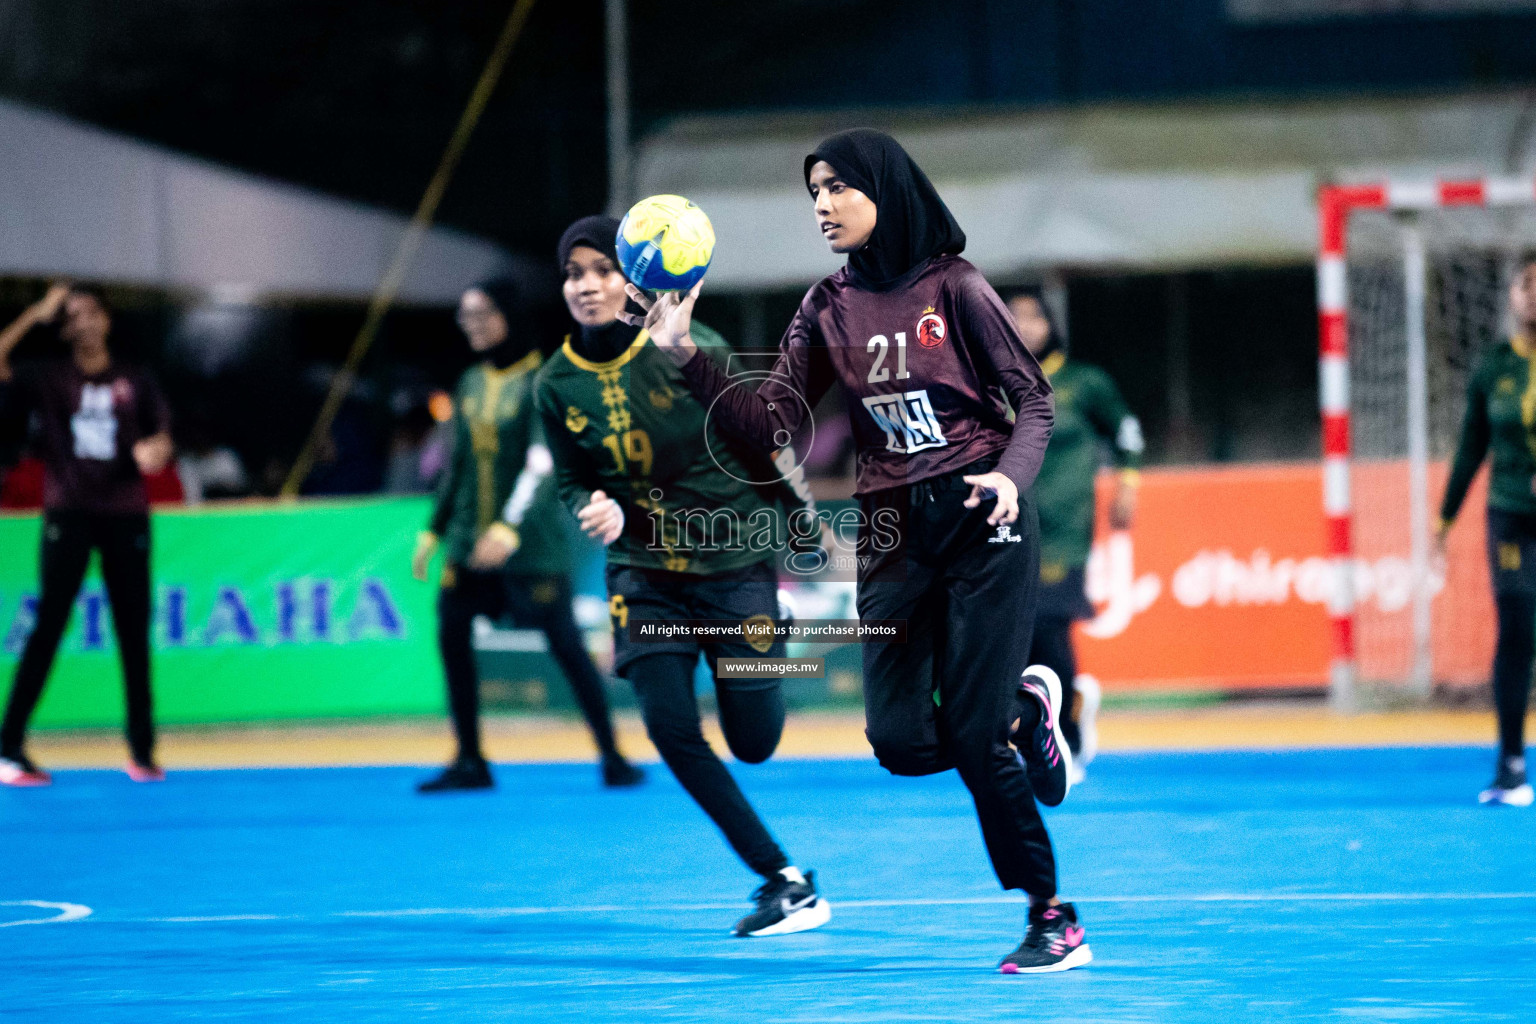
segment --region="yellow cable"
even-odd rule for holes
[[[384,318],[395,299],[422,239],[430,228],[437,209],[475,129],[486,108],[536,0],[517,0],[513,7],[436,170],[400,242],[392,262],[372,298],[365,321],[356,336],[345,363],[333,381],[318,417],[281,490],[282,498],[297,498],[302,484],[312,470],[319,446],[330,430],[335,417],[355,381],[358,368],[371,347]]]

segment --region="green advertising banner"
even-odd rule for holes
[[[161,511],[154,515],[152,566],[155,598],[153,681],[157,722],[196,723],[340,716],[434,713],[442,711],[444,687],[435,648],[434,588],[410,578],[409,563],[415,535],[428,516],[427,499],[407,498]],[[38,727],[116,726],[123,717],[122,683],[105,592],[93,564],[34,721]],[[6,690],[32,623],[36,601],[39,516],[0,516],[0,689]]]

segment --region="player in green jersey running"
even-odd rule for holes
[[[1524,725],[1536,648],[1536,435],[1536,378],[1530,362],[1536,355],[1536,258],[1526,258],[1510,288],[1509,300],[1516,326],[1516,333],[1487,352],[1468,381],[1464,418],[1459,441],[1442,502],[1437,542],[1442,560],[1448,534],[1482,462],[1491,451],[1491,471],[1487,503],[1487,548],[1498,621],[1498,640],[1491,674],[1501,742],[1493,782],[1479,795],[1482,803],[1530,806],[1534,796],[1525,769]]]
[[[742,860],[765,880],[753,895],[758,908],[734,926],[738,937],[782,934],[818,927],[830,918],[830,908],[816,890],[813,873],[795,868],[703,737],[694,689],[694,669],[702,652],[714,674],[720,727],[734,756],[747,763],[761,763],[777,749],[786,712],[779,680],[726,678],[716,669],[720,657],[783,657],[783,640],[705,642],[689,637],[638,643],[630,628],[644,622],[695,620],[768,623],[778,618],[777,579],[772,551],[781,546],[781,508],[821,533],[802,480],[796,484],[716,431],[670,359],[650,344],[646,333],[619,320],[627,301],[615,247],[617,220],[590,216],[570,226],[557,251],[565,301],[578,326],[538,374],[537,401],[552,452],[560,497],[577,515],[584,530],[607,546],[607,581],[614,632],[615,671],[634,685],[648,734],[679,782],[718,826]],[[707,341],[723,351],[724,343],[710,331]]]
[[[1112,529],[1129,529],[1134,516],[1143,440],[1139,421],[1129,410],[1113,380],[1100,368],[1071,360],[1040,292],[1024,289],[1007,301],[1020,335],[1049,378],[1055,395],[1056,422],[1034,489],[1041,530],[1040,590],[1030,662],[1047,666],[1060,677],[1066,713],[1062,731],[1073,753],[1074,783],[1097,750],[1096,716],[1101,696],[1098,682],[1092,675],[1079,675],[1072,635],[1073,622],[1095,616],[1085,592],[1085,571],[1091,550],[1095,519],[1095,479],[1107,444],[1119,473],[1109,516]]]
[[[457,321],[480,360],[464,372],[455,395],[452,456],[440,482],[429,529],[420,535],[412,567],[417,578],[426,581],[431,557],[441,545],[446,555],[438,597],[439,641],[458,753],[452,764],[417,788],[423,793],[488,788],[494,783],[480,745],[478,681],[471,640],[475,616],[510,617],[517,625],[543,630],[551,653],[569,681],[599,749],[602,781],[610,787],[639,784],[644,774],[625,760],[615,744],[603,681],[592,662],[573,616],[569,560],[550,473],[551,459],[542,439],[531,392],[542,357],[522,326],[517,290],[511,281],[497,279],[468,288],[461,300]]]

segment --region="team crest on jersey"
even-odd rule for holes
[[[129,380],[124,378],[120,378],[113,382],[112,388],[114,399],[117,404],[125,404],[131,401],[133,396],[133,387]]]
[[[663,412],[672,411],[674,395],[669,386],[664,386],[660,388],[651,389],[649,393],[649,400],[653,407]]]
[[[948,331],[947,323],[939,313],[931,306],[926,308],[916,325],[916,338],[924,348],[935,348],[941,345],[947,337]]]
[[[741,622],[743,639],[757,652],[761,654],[769,652],[775,642],[775,624],[772,618],[765,614],[760,613],[748,617]]]
[[[588,424],[588,418],[577,406],[568,406],[565,424],[572,433],[581,433]]]

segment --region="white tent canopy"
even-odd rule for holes
[[[716,289],[747,291],[807,284],[839,266],[817,234],[801,179],[803,157],[828,133],[858,124],[881,128],[898,137],[939,187],[969,238],[967,256],[990,275],[1024,277],[1057,267],[1189,268],[1310,261],[1316,249],[1316,186],[1326,182],[1516,173],[1536,167],[1531,97],[1523,92],[1360,101],[1238,102],[1177,105],[1120,105],[1008,114],[859,113],[702,118],[675,122],[642,142],[637,163],[640,194],[672,192],[689,196],[709,213],[720,239],[709,282]]]
[[[316,297],[366,297],[380,281],[408,221],[397,214],[217,166],[49,113],[0,100],[0,275],[36,277],[58,276],[168,288]],[[453,302],[466,284],[509,266],[509,255],[492,242],[450,229],[434,228],[424,240],[400,297],[408,303]]]

